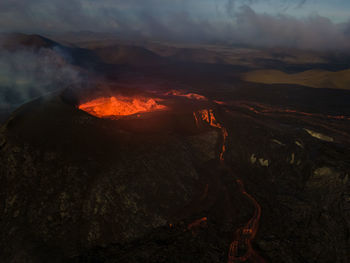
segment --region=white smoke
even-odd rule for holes
[[[77,82],[81,79],[78,72],[73,66],[69,65],[65,59],[60,54],[59,50],[43,48],[36,51],[23,48],[15,51],[9,51],[4,49],[0,49],[0,108],[12,107],[16,106],[43,95],[61,88],[71,83]]]

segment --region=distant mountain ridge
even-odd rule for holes
[[[166,59],[147,49],[142,47],[137,46],[119,45],[114,45],[112,46],[94,49],[94,51],[99,58],[104,62],[108,64],[121,64],[142,65],[147,65],[156,64],[160,63],[165,62]]]
[[[269,84],[294,84],[301,85],[314,88],[324,88],[341,89],[350,90],[350,69],[334,72],[323,70],[310,70],[299,73],[294,74],[290,74],[277,70],[259,70],[253,71],[243,74],[243,79],[250,82]]]
[[[3,33],[5,34],[0,34],[0,43],[3,48],[11,50],[17,49],[23,47],[38,49],[41,48],[52,48],[56,46],[61,46],[60,44],[50,39],[41,36],[36,34],[29,35],[18,33]]]

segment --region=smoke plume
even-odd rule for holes
[[[16,51],[10,51],[0,48],[0,109],[8,108],[12,108],[35,98],[54,91],[74,82],[78,82],[80,79],[78,71],[67,63],[65,59],[60,54],[59,50],[44,48],[36,51],[24,48]]]

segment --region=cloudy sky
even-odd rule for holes
[[[29,0],[0,0],[0,30],[30,33],[38,33],[76,31],[116,32],[131,36],[145,37],[163,40],[186,41],[196,42],[201,41],[238,43],[265,46],[284,46],[301,48],[328,49],[344,49],[350,47],[350,0],[344,0]]]

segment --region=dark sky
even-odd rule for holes
[[[131,37],[180,42],[240,44],[268,47],[286,47],[321,50],[350,50],[350,0],[161,0],[0,0],[0,31],[45,34],[84,31],[100,32]],[[36,53],[26,50],[11,52],[0,48],[0,108],[10,108],[69,84],[79,82],[81,77],[74,67],[65,62],[55,50],[43,49]]]
[[[0,0],[0,30],[5,31],[12,31],[30,33],[37,33],[77,31],[87,31],[117,33],[138,37],[146,37],[151,39],[196,42],[216,42],[239,43],[262,46],[279,46],[312,49],[347,49],[350,45],[350,0],[344,0],[182,0]]]

